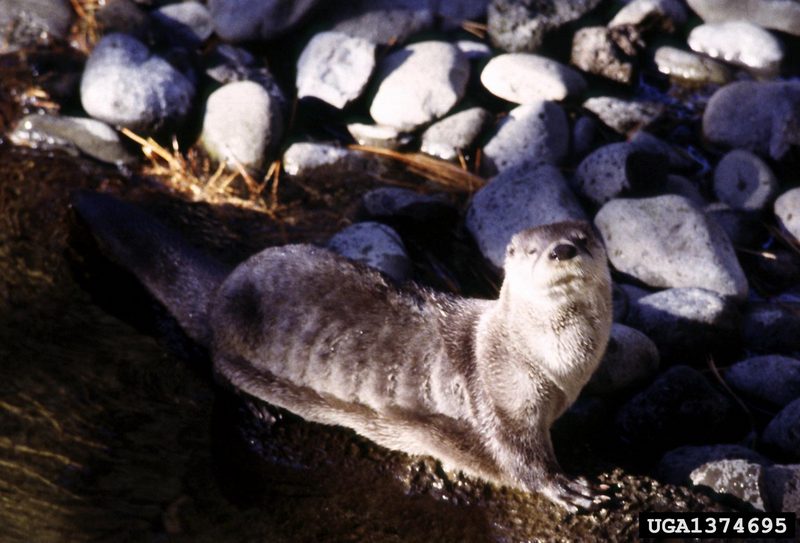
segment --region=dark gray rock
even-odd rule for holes
[[[391,227],[375,222],[362,222],[353,224],[334,235],[328,242],[328,248],[341,255],[374,268],[401,282],[409,278],[412,272],[412,267],[401,238]]]
[[[404,43],[410,35],[432,29],[435,22],[436,0],[352,0],[344,3],[330,3],[320,17],[321,20],[332,20],[333,24],[330,30],[341,32],[354,37],[362,38],[371,42],[384,45]]]
[[[449,116],[433,124],[422,134],[421,151],[444,160],[453,160],[457,159],[459,151],[464,151],[471,148],[483,130],[492,119],[491,113],[480,107],[474,107]]]
[[[213,23],[208,9],[201,3],[192,0],[165,5],[150,13],[153,18],[161,28],[163,33],[174,43],[184,44],[189,47],[197,47],[214,33]]]
[[[613,321],[616,323],[624,321],[628,311],[630,302],[626,290],[616,282],[612,284],[612,303]]]
[[[743,335],[746,348],[753,352],[772,354],[776,353],[790,355],[800,352],[800,308],[797,304],[762,302],[749,304],[744,312],[743,327]]]
[[[452,219],[458,214],[455,208],[443,195],[429,195],[398,187],[381,187],[368,191],[362,198],[362,204],[365,212],[369,217],[390,218],[406,218],[421,222]]]
[[[767,468],[765,474],[765,484],[769,510],[776,512],[793,512],[796,514],[800,513],[800,464],[791,464],[789,465],[777,465]]]
[[[152,43],[156,37],[155,26],[149,14],[138,4],[133,0],[107,0],[100,4],[95,14],[97,29],[101,35],[120,33],[133,36],[145,43]],[[169,41],[169,37],[165,38]]]
[[[401,130],[390,126],[373,124],[355,123],[351,123],[345,126],[355,141],[360,145],[396,150],[406,146],[412,141],[412,135],[407,132]]]
[[[581,28],[573,36],[570,62],[583,71],[597,75],[625,84],[629,84],[633,81],[635,66],[635,57],[625,52],[612,38],[612,31],[603,26]]]
[[[470,204],[466,217],[466,226],[476,241],[484,257],[497,269],[501,269],[504,263],[506,246],[513,235],[523,229],[559,221],[585,219],[584,213],[559,170],[551,165],[541,164],[535,167],[527,166],[505,171],[494,178],[475,194]]]
[[[763,433],[762,438],[765,443],[777,449],[783,454],[795,460],[800,460],[800,398],[790,403],[779,412],[768,424]]]
[[[510,53],[496,56],[488,62],[481,74],[481,81],[485,88],[494,95],[514,103],[525,104],[545,100],[562,100],[569,96],[574,96],[583,92],[587,84],[578,72],[571,68],[558,62],[542,56],[525,53]]]
[[[499,122],[495,133],[483,148],[483,160],[482,164],[484,175],[490,175],[511,168],[544,162],[558,164],[566,157],[569,145],[569,125],[565,112],[557,103],[546,101],[518,106]]]
[[[726,154],[720,161],[714,171],[714,192],[719,200],[734,209],[738,209],[758,211],[763,209],[775,198],[778,188],[778,182],[768,165],[756,155],[746,150],[736,149]]]
[[[686,198],[695,205],[701,208],[707,205],[707,200],[703,197],[697,184],[682,176],[669,174],[661,190],[665,194],[673,194],[680,195]]]
[[[608,144],[595,150],[581,161],[575,173],[575,183],[577,192],[596,205],[601,205],[618,196],[648,189],[652,190],[666,182],[667,161],[665,156],[653,153],[626,142]]]
[[[656,345],[642,332],[621,324],[613,323],[609,343],[601,363],[585,387],[585,391],[590,394],[607,395],[630,389],[650,379],[656,374],[659,364],[659,354]]]
[[[800,4],[795,0],[686,0],[689,5],[701,18],[710,23],[727,21],[746,20],[763,27],[778,30],[800,36]]]
[[[765,511],[766,491],[764,480],[765,468],[759,464],[740,459],[723,459],[709,462],[698,467],[691,472],[690,479],[693,485],[706,487],[720,494],[730,495],[750,505],[757,510]]]
[[[790,236],[800,244],[800,188],[795,188],[787,191],[780,195],[776,200],[774,204],[774,211],[779,223]]]
[[[676,195],[667,195],[650,198],[611,200],[602,207],[595,217],[595,223],[605,242],[610,261],[617,270],[629,274],[651,287],[700,287],[740,300],[747,298],[748,284],[730,241],[722,229],[686,198]]]
[[[510,52],[532,52],[538,49],[542,42],[546,33],[580,17],[598,5],[601,0],[492,0],[489,5],[487,14],[488,34],[494,46]]]
[[[630,306],[626,323],[648,335],[657,345],[663,360],[675,363],[685,363],[704,362],[709,354],[725,353],[738,348],[741,324],[741,317],[735,305],[730,300],[715,292],[699,288],[674,288],[661,291],[641,298]]]
[[[715,202],[705,206],[704,210],[707,216],[720,226],[734,245],[740,247],[758,247],[765,238],[765,234],[761,216],[751,211],[731,209],[728,205],[720,202]]]
[[[768,355],[745,359],[736,363],[727,370],[724,375],[726,380],[731,387],[745,396],[756,399],[762,402],[782,407],[794,400],[800,398],[800,360],[778,355]]]
[[[726,460],[742,460],[746,462],[764,466],[768,466],[772,463],[765,457],[751,449],[741,445],[731,444],[721,444],[719,445],[697,446],[686,446],[677,448],[665,454],[659,463],[657,470],[658,477],[665,482],[678,485],[686,485],[691,481],[690,477],[693,471],[706,464]]]
[[[619,26],[630,25],[638,27],[646,27],[652,25],[657,21],[658,26],[666,30],[671,31],[683,25],[688,17],[687,9],[681,0],[633,0],[622,7],[608,24],[609,29]]]
[[[703,134],[711,143],[745,149],[780,160],[793,147],[800,146],[800,82],[766,82],[742,81],[729,84],[716,91],[707,104],[703,117]]]
[[[289,175],[298,176],[319,175],[367,170],[381,172],[380,162],[374,160],[360,152],[324,143],[294,143],[283,154],[283,171]]]
[[[722,61],[747,68],[761,74],[773,76],[778,74],[783,57],[783,49],[778,39],[769,32],[758,26],[746,21],[732,21],[719,23],[701,25],[694,28],[690,33],[688,39],[688,44],[692,50]]]
[[[0,54],[54,39],[62,39],[66,38],[73,17],[73,13],[68,0],[0,0]]]
[[[132,37],[121,34],[109,34],[98,42],[87,61],[80,87],[82,105],[91,116],[113,125],[119,125],[136,130],[156,130],[168,123],[182,119],[190,109],[195,90],[192,81],[162,58],[152,54],[144,44]]]
[[[440,16],[443,29],[448,30],[459,29],[464,21],[470,21],[483,20],[486,16],[489,0],[439,0],[436,7],[436,12]]]
[[[128,164],[134,162],[135,158],[121,143],[118,133],[108,125],[94,119],[49,115],[40,115],[35,114],[25,116],[9,136],[10,140],[17,145],[27,145],[41,149],[63,149],[73,153],[82,152],[101,161],[116,164]]]
[[[708,84],[723,85],[733,79],[730,71],[722,64],[716,61],[694,53],[668,46],[662,46],[655,50],[654,60],[659,71],[677,80],[699,85]]]
[[[627,135],[651,124],[661,116],[664,110],[664,105],[653,102],[629,100],[608,96],[589,98],[583,103],[583,107],[596,115],[605,124],[622,135]]]
[[[358,98],[362,94],[375,67],[375,44],[364,39],[351,37],[345,34],[336,32],[322,32],[315,35],[305,47],[297,63],[296,85],[298,98],[315,97],[339,109]]]
[[[692,170],[696,168],[697,162],[684,150],[663,140],[652,134],[643,130],[638,130],[629,139],[630,143],[640,148],[649,152],[666,156],[668,160],[670,169],[681,170]]]
[[[667,370],[650,386],[627,402],[617,414],[616,424],[621,437],[633,447],[643,451],[658,452],[684,445],[695,445],[710,444],[739,439],[747,428],[740,420],[744,418],[730,399],[716,390],[698,371],[686,366],[676,366]]]
[[[397,51],[384,58],[380,63],[377,75],[377,90],[369,110],[372,117],[377,123],[409,130],[444,116],[463,96],[470,71],[469,61],[456,47],[449,43],[437,41],[427,41],[412,44]]]
[[[594,119],[586,115],[582,115],[575,120],[572,129],[572,154],[575,159],[581,159],[593,151],[596,146],[596,141],[598,138],[598,129],[599,123]]]
[[[208,0],[208,6],[214,25],[216,33],[224,40],[234,42],[254,40],[270,40],[280,36],[296,26],[318,4],[317,0]]]
[[[266,89],[272,99],[282,112],[287,113],[288,109],[288,102],[286,98],[274,77],[267,67],[259,63],[257,59],[245,49],[226,44],[220,44],[215,47],[206,60],[205,74],[213,80],[223,84],[241,81],[254,81]]]

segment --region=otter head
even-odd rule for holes
[[[508,290],[516,300],[541,301],[543,296],[550,297],[559,292],[568,294],[574,290],[592,287],[610,291],[610,281],[605,250],[589,223],[577,221],[555,223],[525,230],[514,235],[507,248],[504,267],[505,271],[503,290]]]

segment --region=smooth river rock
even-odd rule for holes
[[[328,243],[328,248],[341,255],[379,270],[397,281],[401,282],[409,278],[412,272],[412,266],[401,238],[391,227],[380,223],[368,221],[353,224],[342,230],[332,237]]]
[[[538,55],[522,53],[497,55],[488,62],[481,74],[481,81],[488,91],[503,99],[519,104],[525,104],[542,100],[562,100],[569,96],[574,96],[582,93],[586,86],[585,80],[577,71],[556,61]]]
[[[586,392],[591,394],[608,395],[628,390],[646,381],[656,374],[660,361],[658,349],[651,339],[641,332],[628,326],[614,322],[612,326],[611,335],[608,346],[599,366],[585,387]]]
[[[737,149],[729,152],[721,159],[714,171],[713,184],[715,194],[719,200],[734,209],[757,211],[765,208],[775,198],[778,188],[778,181],[768,165],[756,155],[750,151]]]
[[[647,126],[659,118],[665,109],[663,105],[655,102],[631,100],[608,96],[591,97],[583,103],[583,107],[596,115],[602,122],[622,135],[628,135]]]
[[[460,152],[469,149],[484,129],[492,119],[492,113],[480,107],[475,107],[451,115],[433,124],[422,134],[420,151],[445,160],[455,160]]]
[[[208,0],[208,7],[212,17],[216,33],[224,40],[234,42],[254,40],[269,40],[278,37],[294,27],[317,5],[318,0]]]
[[[791,237],[800,244],[800,187],[786,191],[776,199],[774,206],[774,211],[780,224]]]
[[[433,0],[349,0],[345,2],[333,2],[323,3],[323,10],[318,17],[322,21],[334,21],[329,30],[340,32],[381,45],[393,45],[405,43],[410,36],[433,28],[435,21],[435,10],[437,2]]]
[[[745,20],[761,26],[800,36],[800,3],[794,0],[687,0],[689,7],[693,10],[704,20],[711,23],[729,21]]]
[[[783,59],[783,50],[779,40],[768,31],[760,27],[745,21],[733,21],[720,23],[700,25],[694,28],[689,35],[688,44],[692,50],[732,64],[745,67],[765,75],[775,75],[779,72],[781,63]]]
[[[733,389],[746,396],[764,403],[782,407],[794,400],[800,398],[800,360],[780,355],[764,355],[750,358],[740,361],[728,368],[724,375],[727,382]]]
[[[654,61],[659,71],[676,79],[695,84],[715,84],[722,85],[731,80],[730,71],[723,65],[716,61],[695,53],[668,46],[661,46],[655,50]]]
[[[764,442],[774,447],[794,461],[800,460],[800,398],[790,403],[779,412],[768,424],[763,433],[763,438]]]

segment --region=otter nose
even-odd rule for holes
[[[577,255],[577,249],[574,245],[570,244],[562,243],[553,248],[548,257],[552,260],[564,261],[569,260],[573,258]]]

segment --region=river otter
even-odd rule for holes
[[[74,204],[105,252],[136,275],[173,315],[192,338],[210,348],[217,377],[239,390],[314,422],[345,426],[387,448],[439,458],[446,469],[457,470],[500,484],[542,493],[570,511],[591,505],[593,495],[585,482],[563,476],[553,453],[549,432],[551,424],[574,400],[595,369],[605,349],[611,327],[611,287],[604,249],[586,222],[562,222],[516,233],[508,246],[503,284],[497,300],[463,299],[409,284],[396,286],[378,272],[312,245],[292,245],[265,249],[231,271],[192,248],[145,212],[105,195],[80,194]]]

